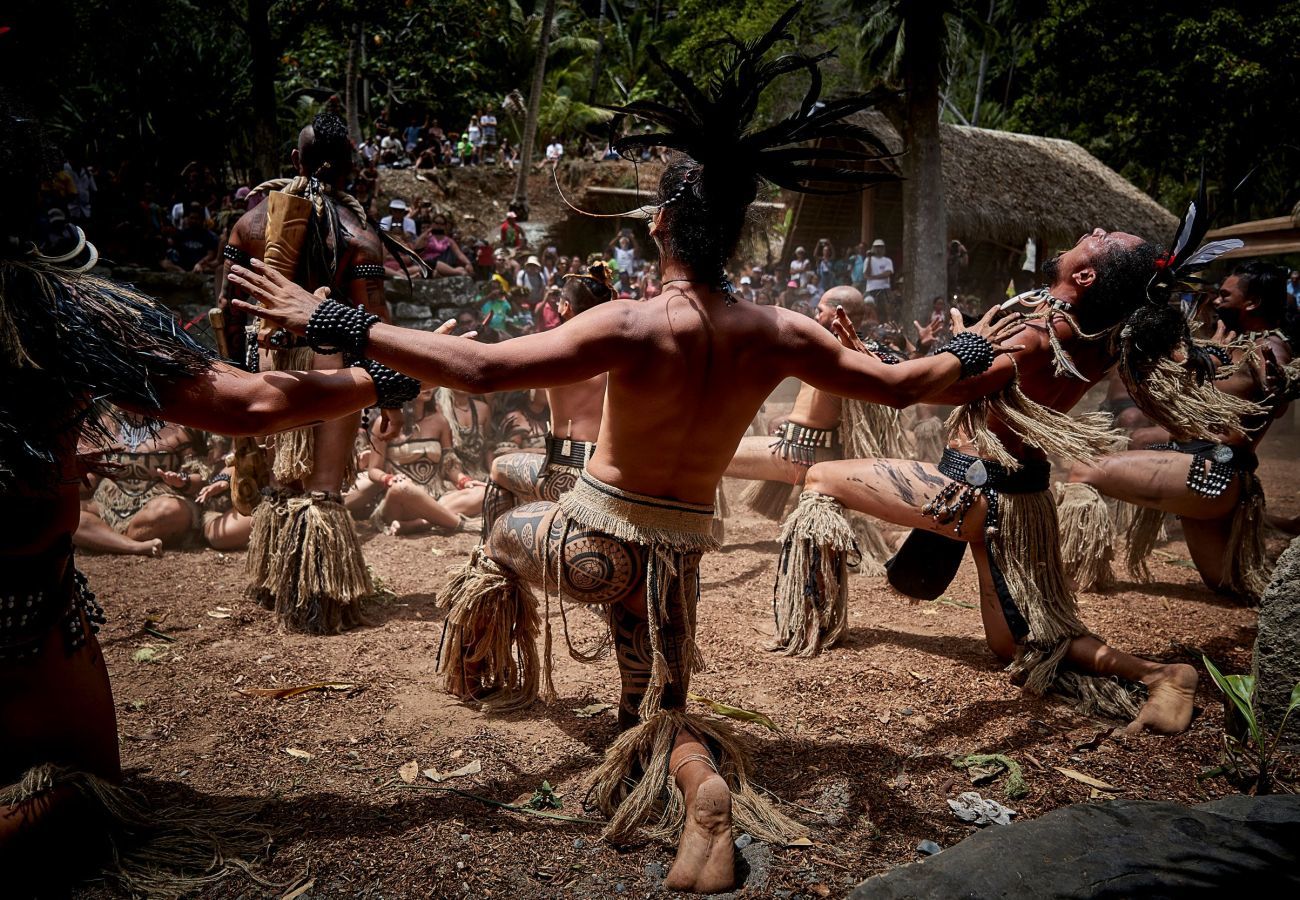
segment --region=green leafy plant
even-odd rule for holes
[[[1245,733],[1241,736],[1225,731],[1225,748],[1232,766],[1240,775],[1245,764],[1254,769],[1253,793],[1269,793],[1272,787],[1275,751],[1284,731],[1290,715],[1300,704],[1300,682],[1293,687],[1287,708],[1275,733],[1270,736],[1265,731],[1256,713],[1255,704],[1256,677],[1252,675],[1225,675],[1203,654],[1203,662],[1216,685],[1228,699],[1245,726]]]
[[[558,809],[562,808],[562,798],[547,781],[543,781],[539,788],[535,790],[532,796],[522,806],[529,809],[537,810]]]

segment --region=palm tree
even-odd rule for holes
[[[881,108],[903,138],[907,152],[901,157],[904,229],[903,252],[907,267],[905,298],[907,309],[916,320],[928,319],[934,298],[946,294],[947,220],[940,134],[940,118],[951,43],[972,18],[982,27],[982,19],[972,8],[972,0],[847,0],[848,9],[864,18],[859,40],[863,71],[877,81],[901,90],[901,95]]]
[[[556,0],[545,0],[541,21],[527,110],[523,139],[521,143],[517,182],[511,205],[521,219],[526,221],[528,217],[527,183],[530,170],[532,149],[536,134],[552,24],[555,14]]]

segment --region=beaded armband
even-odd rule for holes
[[[244,250],[229,244],[224,245],[222,253],[225,258],[235,263],[246,267],[251,265],[251,254]]]
[[[375,264],[362,264],[351,267],[346,274],[350,280],[384,279],[386,273],[383,266]]]
[[[305,336],[308,344],[317,352],[327,355],[341,352],[359,359],[364,357],[370,329],[380,318],[361,309],[351,307],[336,301],[326,300],[319,305],[308,321]]]
[[[961,364],[961,378],[966,379],[983,373],[991,367],[994,357],[992,344],[985,338],[968,331],[957,335],[944,347],[942,352],[950,353],[957,357]]]
[[[377,393],[376,406],[381,409],[399,409],[406,403],[415,399],[420,391],[420,381],[398,372],[373,360],[362,358],[352,361],[351,365],[361,368],[369,374],[374,382]]]

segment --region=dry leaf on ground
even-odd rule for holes
[[[780,729],[775,725],[769,717],[761,713],[737,707],[730,706],[693,693],[688,694],[689,699],[705,704],[716,714],[741,721],[750,722],[761,725],[776,733],[780,733]]]
[[[591,718],[615,707],[610,703],[594,703],[585,707],[573,710],[578,718]]]
[[[398,774],[402,781],[408,784],[414,783],[419,774],[418,761],[412,760],[398,768]]]
[[[451,772],[441,773],[435,767],[423,771],[424,776],[437,783],[453,779],[481,773],[482,767],[480,760],[475,760]]]
[[[1104,781],[1097,779],[1073,769],[1062,767],[1054,767],[1058,772],[1067,777],[1084,784],[1102,791],[1113,792],[1120,792],[1121,788],[1116,787]]]
[[[310,760],[314,758],[314,754],[295,748],[290,747],[285,749],[285,752],[289,755],[296,758],[306,760]]]
[[[332,682],[321,682],[305,685],[281,688],[257,688],[241,689],[240,693],[254,697],[284,699],[315,691],[348,691],[356,689],[358,685],[352,683]]]
[[[206,613],[207,616],[216,619],[227,619],[232,618],[232,614],[228,612],[219,610],[211,610]]]

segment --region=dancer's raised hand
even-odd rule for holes
[[[866,347],[857,334],[847,314],[841,306],[837,306],[834,319],[831,324],[831,330],[833,334],[846,349],[861,352],[868,352]]]
[[[955,307],[950,310],[953,335],[968,331],[989,341],[995,356],[1025,349],[1024,344],[1016,345],[1009,342],[1024,329],[1023,316],[1019,313],[1004,313],[1000,307],[996,305],[989,309],[979,321],[970,327],[965,326],[961,312]]]
[[[252,259],[249,267],[234,265],[228,277],[230,281],[247,292],[262,304],[257,305],[241,300],[232,301],[234,307],[298,335],[305,334],[308,321],[321,302],[329,297],[329,290],[326,286],[312,293],[293,282],[258,259]]]

